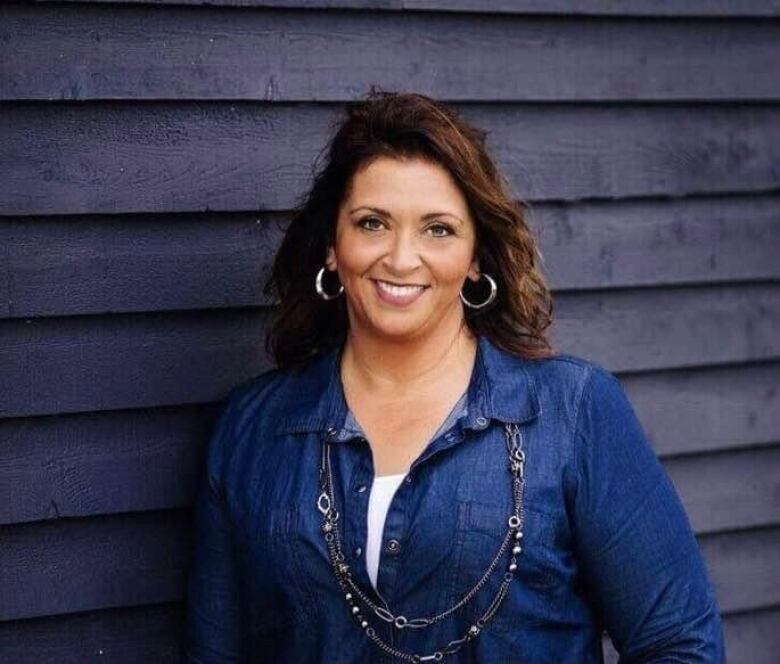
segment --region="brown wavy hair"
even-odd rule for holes
[[[265,344],[279,367],[301,366],[322,352],[344,343],[349,323],[344,296],[325,302],[315,291],[315,277],[325,261],[328,246],[334,242],[338,210],[349,192],[353,175],[379,157],[426,159],[447,169],[463,193],[476,226],[476,253],[481,271],[489,274],[497,281],[498,293],[492,305],[476,310],[464,307],[466,323],[475,335],[484,335],[498,347],[527,359],[547,357],[554,352],[545,332],[552,321],[552,297],[538,267],[537,257],[542,258],[525,218],[526,204],[509,196],[508,185],[490,157],[485,145],[486,132],[469,124],[450,108],[422,94],[385,91],[372,86],[364,100],[346,104],[347,117],[336,119],[335,133],[323,150],[327,150],[327,160],[322,168],[313,167],[313,184],[295,206],[289,226],[274,259],[271,274],[263,290],[269,296],[274,289],[278,302]],[[483,301],[488,292],[469,296],[467,289],[482,290],[467,278],[463,293],[470,301]],[[335,292],[338,286],[325,284],[326,292]]]

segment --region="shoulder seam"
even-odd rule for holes
[[[587,371],[581,380],[578,389],[579,393],[577,399],[573,421],[572,436],[572,460],[576,479],[575,494],[577,493],[581,479],[580,472],[580,452],[578,442],[578,434],[583,403],[586,395],[591,386],[595,368],[591,363],[586,366]]]

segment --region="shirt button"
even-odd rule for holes
[[[412,477],[410,474],[405,477],[405,482],[407,483],[411,483],[412,481]]]
[[[487,419],[481,416],[479,416],[476,420],[477,425],[481,427],[484,427],[487,423]]]
[[[356,488],[356,492],[358,493],[362,493],[366,491],[367,490],[367,486],[362,484]]]
[[[354,553],[355,557],[360,557],[362,553],[362,549],[361,547],[357,547],[354,549]]]
[[[387,551],[393,553],[397,553],[400,549],[400,542],[396,539],[391,539],[387,541],[386,546]]]
[[[455,436],[455,434],[453,433],[449,433],[445,435],[445,439],[449,441],[450,441],[454,440]]]

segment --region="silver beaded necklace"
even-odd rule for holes
[[[354,581],[349,566],[345,562],[338,525],[339,513],[335,508],[332,468],[330,458],[331,443],[323,439],[321,464],[319,472],[321,491],[317,501],[317,508],[324,518],[321,528],[336,579],[354,619],[373,643],[390,655],[402,660],[414,663],[442,660],[445,656],[454,654],[467,642],[477,637],[499,608],[515,575],[517,568],[517,556],[523,551],[520,542],[523,536],[523,502],[525,454],[522,448],[522,435],[518,424],[506,423],[505,427],[506,445],[509,458],[508,467],[512,478],[513,510],[507,521],[507,532],[494,558],[484,573],[472,588],[452,607],[431,617],[417,618],[407,618],[402,615],[395,616],[387,609],[376,604]],[[381,639],[361,611],[358,600],[362,601],[377,617],[399,629],[422,629],[437,623],[468,603],[484,584],[496,568],[512,543],[510,561],[502,581],[492,602],[478,620],[471,626],[462,638],[451,641],[444,647],[428,655],[413,654],[396,649]]]

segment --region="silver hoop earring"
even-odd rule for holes
[[[315,282],[315,288],[317,293],[322,299],[327,300],[332,300],[338,297],[344,290],[344,286],[340,284],[338,292],[334,295],[331,295],[325,292],[323,285],[323,279],[326,268],[324,266],[320,268],[317,274]]]
[[[485,277],[489,282],[491,290],[489,296],[484,302],[476,304],[469,301],[464,297],[462,287],[460,293],[460,298],[466,306],[472,309],[481,309],[494,301],[497,295],[497,285],[494,279],[488,273],[481,273],[481,277]]]

